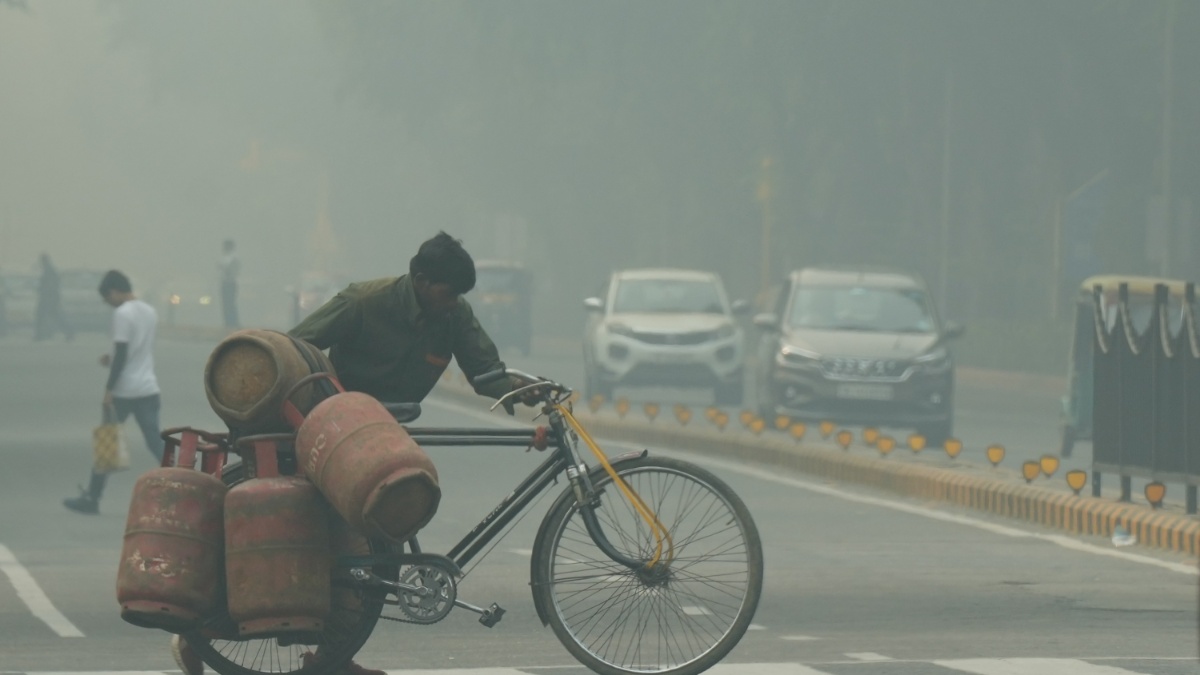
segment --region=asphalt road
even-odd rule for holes
[[[754,627],[716,672],[731,675],[1010,673],[1023,675],[1168,674],[1197,673],[1197,581],[1195,561],[1167,554],[1114,548],[1108,541],[1074,539],[935,505],[922,504],[764,467],[697,460],[724,477],[746,501],[761,531],[766,557],[766,585]],[[114,477],[97,517],[68,513],[60,504],[86,476],[104,373],[95,360],[107,347],[102,337],[84,335],[72,343],[32,343],[18,337],[0,341],[0,648],[0,672],[172,672],[166,634],[122,623],[114,596],[115,572],[130,492],[136,474],[155,465],[135,439],[133,470]],[[483,629],[469,613],[456,612],[433,628],[382,624],[358,660],[366,665],[411,674],[429,670],[460,675],[511,675],[522,672],[575,675],[584,672],[534,615],[528,587],[528,552],[545,500],[469,574],[459,596],[478,605],[497,602],[509,611],[497,628]],[[495,504],[538,460],[517,449],[430,449],[444,487],[441,510],[421,537],[427,550],[444,550]],[[164,402],[163,424],[220,428],[203,395],[201,375],[211,344],[161,341],[157,349]],[[963,391],[959,411],[980,437],[1012,429],[1012,438],[985,441],[1036,447],[1036,425],[1023,417],[1038,406],[1018,393],[1008,409],[996,404],[1006,395],[979,393],[979,418],[971,418],[973,394]],[[421,425],[495,424],[478,409],[430,399]],[[565,355],[511,360],[511,364],[565,381],[579,380],[578,367]],[[686,449],[655,448],[651,451],[686,456]]]

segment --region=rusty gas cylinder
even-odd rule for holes
[[[436,470],[428,456],[377,400],[363,393],[345,392],[325,399],[308,414],[298,431],[296,443],[297,460],[301,469],[317,486],[340,515],[355,529],[370,536],[379,536],[398,543],[406,540],[432,519],[441,497]]]
[[[198,446],[198,433],[188,430],[183,432],[184,449],[179,455],[179,466],[171,466],[178,442],[168,437],[163,467],[149,471],[136,480],[128,514],[117,578],[117,596],[123,620],[140,627],[159,628],[172,632],[184,632],[194,629],[202,619],[218,610],[222,596],[220,583],[223,541],[223,505],[227,489],[219,477],[192,469]],[[215,446],[200,446],[216,452]]]
[[[239,445],[248,461],[252,461],[254,477],[230,489],[225,502],[225,537],[226,583],[229,616],[237,623],[240,636],[274,636],[322,631],[330,611],[331,595],[331,575],[329,509],[317,488],[303,476],[279,476],[276,461],[276,438],[251,436],[242,438]]]
[[[294,385],[312,372],[334,373],[333,365],[322,352],[310,344],[276,331],[255,329],[234,332],[217,345],[207,361],[204,378],[206,396],[213,410],[229,427],[243,435],[292,431],[282,412],[282,407]],[[329,382],[313,381],[293,394],[291,400],[302,414],[335,390]]]

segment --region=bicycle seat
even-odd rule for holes
[[[421,407],[420,403],[383,403],[384,408],[401,424],[411,422],[419,418],[421,411]]]

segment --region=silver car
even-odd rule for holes
[[[586,387],[589,393],[610,397],[616,386],[668,386],[713,388],[718,405],[738,405],[743,399],[744,333],[733,317],[749,308],[745,301],[730,302],[720,277],[710,272],[664,269],[641,269],[615,272],[611,277],[602,297],[587,298],[584,305],[590,312],[583,339]]]

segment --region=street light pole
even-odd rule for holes
[[[1164,30],[1164,75],[1162,141],[1163,171],[1163,216],[1165,221],[1163,229],[1166,240],[1160,259],[1160,276],[1168,276],[1175,228],[1173,220],[1172,197],[1172,157],[1171,140],[1173,119],[1172,114],[1173,82],[1172,71],[1173,25],[1176,5],[1175,0],[1167,0],[1167,9]]]
[[[949,69],[946,76],[943,124],[942,190],[941,199],[941,229],[939,245],[940,262],[939,269],[939,300],[941,312],[944,318],[947,311],[948,279],[950,196],[950,168],[953,90],[954,83],[953,70]]]
[[[771,252],[770,245],[773,216],[771,208],[772,189],[771,170],[773,163],[772,158],[768,156],[762,160],[761,165],[762,172],[757,192],[757,196],[762,205],[761,262],[760,297],[764,297],[770,285],[771,279],[770,272]]]

